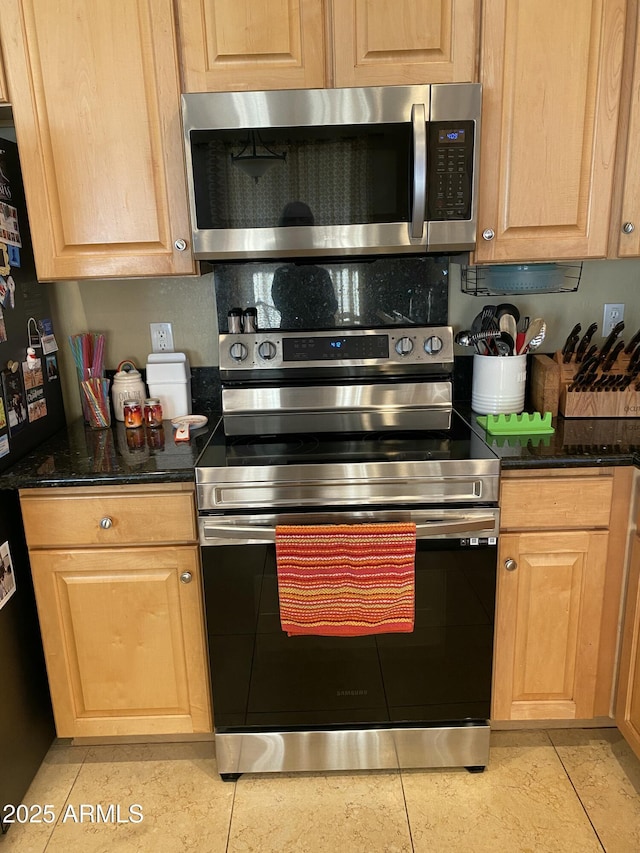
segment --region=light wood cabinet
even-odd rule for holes
[[[626,30],[625,65],[623,72],[622,102],[618,141],[616,187],[614,206],[611,221],[611,237],[610,254],[615,257],[627,258],[640,256],[640,163],[637,153],[637,146],[640,133],[640,20],[637,0],[628,0],[628,22]]]
[[[480,81],[483,85],[483,117],[476,263],[605,257],[607,253],[612,200],[625,24],[626,0],[536,0],[488,0],[483,5]]]
[[[193,486],[169,485],[151,488],[142,486],[23,490],[20,496],[58,737],[124,736],[208,732],[212,730],[199,551],[196,538]]]
[[[578,720],[612,716],[613,687],[632,469],[605,468],[544,471],[504,472],[501,493],[501,532],[499,549],[492,717],[494,721]]]
[[[3,61],[1,51],[0,53],[0,103],[6,103],[9,99],[8,92],[4,70]]]
[[[177,7],[179,17],[183,82],[185,92],[224,91],[299,88],[322,88],[325,83],[324,9],[322,0],[203,0],[178,0]]]
[[[89,0],[53,4],[44,0],[0,0],[2,50],[12,104],[38,275],[41,280],[194,274],[195,267],[190,247],[190,230],[180,115],[180,83],[172,0],[116,0],[98,4]]]
[[[476,80],[479,21],[479,0],[343,0],[176,0],[180,26],[183,90],[190,92],[395,85],[434,82],[468,82]]]
[[[628,574],[618,685],[615,719],[618,727],[635,753],[640,759],[640,527],[639,523],[640,519],[636,518]],[[638,492],[640,480],[636,472],[636,496]]]
[[[479,2],[475,0],[396,0],[392,4],[386,0],[332,0],[332,39],[334,54],[335,86],[342,87],[420,84],[420,83],[473,82],[477,80],[477,65],[479,18]]]

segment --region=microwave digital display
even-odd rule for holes
[[[457,143],[461,144],[465,143],[465,128],[440,128],[438,132],[438,140],[439,144],[453,144]]]

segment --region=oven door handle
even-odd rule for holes
[[[443,534],[464,533],[468,531],[494,531],[496,526],[496,518],[492,516],[470,518],[462,516],[449,519],[434,520],[433,522],[416,524],[416,537],[420,539]],[[236,525],[232,526],[205,523],[201,526],[205,542],[209,540],[220,539],[256,540],[271,542],[275,541],[276,527],[240,526]]]
[[[414,162],[413,169],[413,204],[411,215],[410,237],[419,239],[423,236],[426,207],[427,163],[426,111],[424,104],[413,104],[411,114]]]

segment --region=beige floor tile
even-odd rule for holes
[[[402,774],[410,826],[416,853],[551,853],[591,853],[602,849],[568,779],[546,732],[493,732],[489,767],[483,774],[469,774],[466,770],[410,771]]]
[[[317,775],[304,774],[269,776],[242,776],[237,785],[228,851],[234,853],[333,853],[345,851],[352,853],[411,853],[411,845],[399,774],[391,772]]]
[[[209,853],[225,853],[235,786],[222,782],[218,776],[211,743],[132,745],[89,747],[86,759],[71,791],[67,807],[74,808],[60,817],[45,853],[184,853],[189,850]],[[104,814],[111,804],[120,807],[118,824],[116,810],[111,821],[91,822],[86,807],[101,805]],[[141,806],[142,820],[137,822],[139,812],[130,808],[134,805]],[[81,805],[85,805],[85,817],[80,823]]]
[[[597,730],[557,730],[548,732],[607,853],[637,853],[640,849],[640,762],[628,746],[617,729],[601,729]]]
[[[63,808],[87,753],[86,747],[73,747],[66,744],[54,744],[49,750],[46,756],[23,799],[23,803],[29,806],[40,806],[51,805],[53,814],[57,818]],[[0,841],[0,848],[3,853],[18,851],[22,853],[43,853],[54,829],[54,823],[14,823]],[[30,811],[30,816],[34,818],[39,817],[36,811]]]

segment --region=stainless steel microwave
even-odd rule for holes
[[[390,87],[189,94],[182,96],[184,134],[195,258],[203,259],[266,258],[468,251],[475,247],[481,102],[481,85],[460,83]]]

